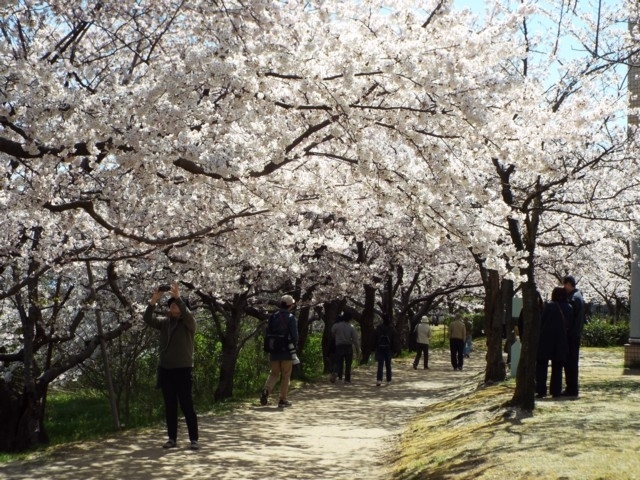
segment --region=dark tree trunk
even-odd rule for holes
[[[505,333],[506,337],[504,350],[507,355],[507,363],[511,363],[511,358],[510,354],[512,345],[515,341],[514,321],[512,315],[513,295],[514,289],[513,280],[502,279],[502,285],[504,316]]]
[[[47,439],[45,432],[41,428],[41,405],[42,399],[35,392],[24,389],[19,393],[12,389],[12,385],[0,380],[0,452],[18,452],[25,451],[39,444],[46,443]]]
[[[375,339],[374,334],[375,296],[375,287],[368,285],[364,285],[365,297],[364,306],[360,320],[361,340],[361,349],[362,353],[361,364],[366,364],[374,350]]]
[[[483,276],[483,280],[485,288],[485,302],[484,306],[486,339],[487,347],[486,361],[485,382],[497,382],[502,381],[506,378],[505,364],[502,352],[502,335],[504,315],[503,300],[499,274],[496,270],[487,270]]]
[[[514,405],[530,411],[534,409],[535,403],[535,368],[540,324],[539,320],[540,316],[540,308],[538,303],[536,287],[533,282],[528,281],[522,285],[523,297],[523,329],[525,333],[522,343],[519,363],[516,374],[516,387],[510,403]]]
[[[298,335],[299,339],[296,347],[298,358],[302,360],[302,354],[308,338],[310,325],[310,308],[306,306],[299,309],[297,317]],[[301,362],[298,367],[294,366],[292,373],[292,378],[297,379],[305,377],[304,368],[305,367],[304,362]]]
[[[219,382],[214,394],[215,401],[219,401],[233,396],[234,377],[240,348],[239,342],[240,336],[240,329],[246,303],[246,295],[242,294],[236,294],[232,305],[229,312],[224,312],[225,322],[225,326],[220,336],[220,340],[222,345]]]

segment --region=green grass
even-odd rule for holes
[[[85,389],[69,391],[53,391],[48,395],[45,425],[50,438],[50,444],[53,445],[101,437],[115,431],[108,399],[102,393]],[[140,419],[143,425],[148,422]]]

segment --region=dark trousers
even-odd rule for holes
[[[578,395],[579,391],[578,381],[579,369],[579,361],[580,337],[567,337],[567,360],[564,366],[566,388],[566,392],[571,395]]]
[[[178,417],[178,402],[185,417],[190,441],[198,441],[198,425],[192,397],[192,368],[177,368],[175,369],[160,369],[161,381],[161,386],[165,407],[165,413],[168,437],[174,441],[177,439]]]
[[[386,369],[386,381],[388,382],[392,380],[392,372],[391,361],[392,353],[390,348],[378,348],[376,352],[377,366],[377,381],[381,383],[383,376],[383,365]]]
[[[547,394],[547,379],[549,359],[538,358],[536,362],[536,385],[535,389],[537,394],[544,396]],[[549,390],[552,396],[559,396],[562,391],[562,372],[564,363],[556,360],[551,360],[551,374]]]
[[[454,369],[462,369],[464,360],[463,352],[464,348],[464,339],[450,338],[450,345],[451,363]]]
[[[334,368],[333,372],[340,378],[342,378],[343,372],[343,366],[344,368],[344,378],[345,382],[351,382],[351,370],[353,358],[353,349],[351,344],[347,345],[336,345],[336,350],[334,354]]]
[[[427,344],[417,343],[417,350],[415,358],[413,364],[416,368],[419,364],[421,356],[424,355],[424,360],[423,362],[425,370],[428,367],[429,345]]]

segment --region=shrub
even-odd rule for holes
[[[628,342],[629,334],[629,322],[620,322],[616,324],[610,324],[605,318],[592,318],[584,327],[581,343],[585,346],[598,347],[621,346]]]

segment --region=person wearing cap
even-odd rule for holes
[[[195,319],[180,296],[178,284],[173,282],[169,290],[170,297],[167,303],[169,310],[168,317],[160,319],[154,316],[155,307],[165,292],[159,288],[154,291],[145,311],[143,317],[144,322],[151,327],[160,331],[159,348],[158,385],[162,392],[165,408],[165,414],[168,438],[163,448],[175,448],[177,444],[178,414],[178,402],[184,414],[190,440],[190,449],[198,450],[198,424],[192,397],[192,376],[194,353],[194,339],[196,327]]]
[[[260,402],[264,407],[268,402],[268,398],[279,378],[280,380],[279,400],[278,408],[290,407],[292,404],[287,399],[291,375],[293,367],[293,362],[290,349],[283,349],[282,351],[270,351],[270,373],[266,381],[260,398]],[[274,334],[287,336],[288,340],[287,344],[293,344],[294,348],[298,343],[297,321],[292,312],[295,307],[295,301],[291,295],[283,295],[280,300],[279,310],[271,315],[267,324],[267,334]]]
[[[333,369],[330,378],[331,383],[335,383],[336,378],[342,378],[343,369],[344,367],[344,384],[351,384],[351,371],[355,346],[356,355],[359,356],[360,351],[358,334],[355,329],[349,322],[351,315],[349,312],[345,312],[339,316],[331,328],[331,332],[335,340],[335,349]]]
[[[579,352],[582,333],[585,321],[585,304],[584,299],[581,293],[576,287],[576,279],[572,276],[565,276],[562,281],[564,288],[568,295],[568,300],[572,307],[573,311],[573,321],[571,322],[567,331],[567,359],[564,368],[566,389],[562,392],[562,396],[577,397],[579,394]]]
[[[417,352],[413,364],[413,368],[417,370],[422,354],[424,357],[423,364],[425,369],[429,369],[428,362],[429,350],[429,346],[431,335],[431,328],[429,324],[427,316],[423,316],[420,322],[416,326],[414,330],[416,334]]]

